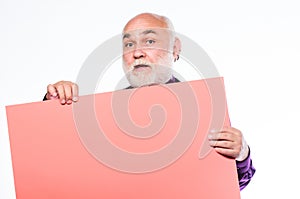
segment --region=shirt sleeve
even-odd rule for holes
[[[249,152],[248,156],[245,160],[241,161],[236,161],[236,163],[238,175],[240,190],[244,189],[249,183],[251,179],[255,173],[256,169],[254,168],[252,164],[252,160],[250,156],[250,149],[249,147]]]
[[[46,101],[47,99],[46,95],[47,97],[47,92],[44,96],[43,101]]]

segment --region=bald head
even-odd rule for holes
[[[174,29],[172,24],[170,20],[166,17],[151,13],[143,13],[136,16],[130,20],[128,22],[125,26],[123,30],[123,32],[131,31],[133,30],[140,29],[157,28],[168,29],[172,31],[174,31]]]

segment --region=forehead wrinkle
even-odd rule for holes
[[[155,31],[151,29],[146,29],[148,30],[145,30],[138,35],[144,35],[151,34],[151,33],[156,35],[159,34]],[[125,33],[123,36],[123,40],[127,38],[128,39],[133,35],[129,33]]]

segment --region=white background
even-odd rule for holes
[[[183,34],[196,42],[206,51],[217,67],[225,82],[230,117],[233,126],[241,130],[251,148],[253,161],[257,171],[251,183],[241,192],[242,198],[299,198],[297,181],[300,177],[298,170],[300,166],[298,159],[298,130],[300,107],[298,67],[300,67],[300,6],[298,1],[254,0],[250,1],[230,0],[224,1],[220,0],[198,1],[187,0],[183,1],[118,1],[114,0],[104,1],[54,0],[50,1],[40,0],[0,0],[0,9],[0,128],[0,199],[15,199],[13,177],[5,110],[5,106],[43,100],[47,84],[62,80],[68,80],[75,81],[79,70],[87,56],[104,41],[119,33],[126,22],[132,17],[141,12],[153,12],[167,16],[173,21],[176,31]],[[117,82],[118,75],[113,75]]]

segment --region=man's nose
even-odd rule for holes
[[[145,53],[142,48],[138,48],[134,50],[133,55],[135,59],[145,58],[143,57],[145,57]]]

